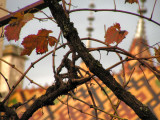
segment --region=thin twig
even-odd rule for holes
[[[72,94],[70,94],[72,98],[81,102],[87,105],[91,108],[97,109],[98,110],[102,112],[111,116],[112,117],[117,118],[123,120],[128,120],[124,118],[120,118],[120,117],[109,113],[95,106],[91,105],[88,103],[78,98]]]
[[[34,65],[43,59],[47,56],[54,52],[54,50],[51,51],[37,60],[32,63],[31,64],[28,68],[19,79],[12,88],[5,98],[2,102],[3,103],[7,102],[6,101],[10,96],[14,90],[22,80],[26,75],[33,66],[34,68]],[[62,45],[55,50],[61,49],[60,48],[65,46],[67,44],[64,44]]]
[[[71,120],[71,118],[69,112],[69,102],[68,104],[69,100],[69,94],[67,97],[67,106],[69,119]]]
[[[85,83],[85,85],[89,94],[90,97],[94,106],[96,106],[96,104],[91,91],[87,83]],[[96,120],[98,119],[98,114],[96,109],[93,110],[95,110]],[[82,73],[79,71],[78,71],[81,77],[83,77]]]
[[[140,7],[139,0],[137,0],[138,4],[139,10],[140,15],[142,16],[141,8]]]
[[[131,72],[129,79],[124,86],[125,89],[131,80],[131,78],[135,69],[135,67],[134,67]]]
[[[54,73],[56,73],[55,66],[55,55],[56,49],[60,39],[60,37],[62,33],[62,32],[61,30],[58,37],[58,41],[57,41],[55,46],[54,47],[52,59],[53,72]]]
[[[123,84],[123,85],[126,84],[126,80],[125,71],[124,62],[122,62],[122,71],[123,73],[122,74],[124,79]],[[123,61],[122,56],[121,58],[120,54],[117,53],[117,54],[119,57],[121,61]],[[125,60],[126,60],[126,59],[125,58]]]
[[[151,87],[151,86],[148,81],[146,76],[140,64],[139,67],[141,70],[144,76],[146,81],[150,87]]]
[[[66,9],[65,0],[62,0],[63,8],[65,13],[68,18],[69,16]]]
[[[89,8],[91,9],[85,8],[81,9],[78,9],[70,10],[70,13],[74,12],[87,11],[101,12],[104,11],[117,12],[124,13],[136,16],[143,18],[156,24],[159,26],[160,26],[160,23],[159,23],[155,21],[150,19],[150,18],[143,16],[139,15],[139,14],[126,11],[122,10],[108,9],[93,9]]]
[[[108,99],[116,115],[119,116],[117,111],[109,96],[107,92],[105,90],[99,83],[95,78],[93,78],[95,82],[99,85],[102,91],[104,92]]]
[[[116,4],[115,0],[114,1],[114,8],[116,11]]]
[[[71,0],[70,0],[69,5],[69,12],[71,8]]]
[[[13,14],[13,12],[9,11],[8,10],[1,7],[0,8],[0,9],[11,14]]]
[[[37,9],[38,8],[34,8],[29,11],[36,9],[34,10],[39,10],[37,11],[43,13],[46,17],[55,23],[57,22],[52,18],[54,17],[49,17],[46,13],[41,10]],[[37,19],[39,18],[34,17]]]
[[[153,8],[150,19],[152,20],[152,18],[154,11],[157,0],[155,0]]]
[[[24,73],[19,70],[16,66],[8,62],[1,58],[0,57],[0,61],[1,61],[7,64],[18,72],[23,75]],[[26,75],[24,76],[32,83],[44,89],[47,89],[45,88],[32,80]]]
[[[93,105],[96,106],[96,104],[94,98],[90,89],[87,83],[85,83],[85,84],[87,88],[87,90],[91,98]],[[97,109],[95,109],[96,120],[98,119],[98,116]]]
[[[8,80],[0,71],[0,73],[4,79],[7,84],[7,85],[10,91],[11,89],[9,85]]]
[[[57,69],[57,74],[59,74],[64,66],[65,64],[65,62],[64,62],[68,57],[71,52],[72,51],[68,51],[64,56],[61,63]]]
[[[130,75],[129,79],[123,87],[126,88],[129,83],[131,79],[131,75],[132,76],[135,69],[135,66],[132,70],[131,74]],[[117,104],[115,106],[117,107],[115,107],[117,110],[121,102],[121,100],[118,100]],[[113,120],[113,117],[110,119]],[[115,113],[114,114],[115,116]]]
[[[92,79],[98,84],[101,89],[105,94],[107,97],[109,101],[117,116],[118,116],[118,114],[110,98],[108,94],[105,90],[100,84],[94,77],[94,75],[93,75],[88,71],[87,71],[84,69],[78,66],[77,67],[83,71],[90,76],[91,76]]]
[[[75,106],[72,106],[64,102],[58,98],[57,98],[62,104],[67,105],[72,108],[80,112],[93,117],[95,118],[96,116],[93,115],[85,112],[84,111],[74,107]],[[97,119],[103,120],[105,119],[99,118]]]
[[[10,107],[16,109],[20,106],[24,105],[28,103],[32,100],[35,99],[36,95],[33,96],[33,97],[23,103],[20,103],[20,102],[13,105]]]
[[[24,73],[15,84],[9,92],[2,102],[4,104],[9,98],[12,93],[19,84],[23,79],[28,72],[33,66],[35,64],[31,64],[28,68]]]

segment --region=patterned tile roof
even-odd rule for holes
[[[160,120],[160,83],[153,74],[149,70],[145,69],[144,72],[140,72],[140,73],[135,71],[132,75],[131,80],[129,84],[127,89],[137,97],[140,101],[149,106]],[[31,120],[54,120],[52,119],[59,120],[69,120],[69,116],[74,120],[92,120],[93,118],[92,116],[84,114],[83,112],[86,112],[95,115],[94,109],[87,105],[83,103],[66,96],[62,96],[58,98],[63,101],[67,104],[73,106],[81,111],[81,112],[78,111],[64,104],[63,104],[58,100],[57,99],[54,101],[55,105],[41,108],[37,112],[33,114],[32,118],[29,119]],[[113,113],[114,112],[110,103],[107,97],[98,85],[92,80],[92,82],[87,84],[89,85],[95,100],[97,106],[103,110],[109,113]],[[13,104],[17,102],[23,102],[31,98],[35,95],[37,97],[45,93],[45,90],[44,90],[40,88],[36,89],[32,89],[28,89],[24,90],[20,89],[18,90],[11,96],[9,104]],[[122,117],[126,118],[130,120],[138,120],[138,118],[132,110],[122,102],[121,102],[118,109],[118,113],[120,117]],[[75,90],[75,95],[80,99],[90,104],[92,104],[91,99],[87,91],[85,84],[80,86]],[[104,87],[110,98],[113,102],[115,106],[117,102],[118,101],[116,97],[101,81],[97,79],[100,84]],[[19,108],[17,111],[20,117],[25,110],[35,99],[32,100],[32,101]],[[108,119],[111,117],[110,116],[100,111],[98,111],[98,116],[99,118]],[[123,79],[122,75],[117,73],[114,77],[121,83],[122,83]],[[126,74],[126,80],[128,80],[130,76],[130,74]],[[145,74],[147,78],[147,81],[144,75],[145,72]]]

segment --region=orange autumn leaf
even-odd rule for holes
[[[23,18],[22,22],[26,23],[34,18],[34,14],[30,13],[26,13]]]
[[[5,33],[4,33],[6,37],[8,40],[8,41],[13,40],[18,41],[20,32],[22,27],[30,20],[34,17],[34,15],[30,13],[25,14],[23,13],[16,13],[13,17],[9,23],[10,24],[6,26],[5,29]]]
[[[125,4],[127,2],[131,4],[134,3],[138,3],[138,0],[125,0]]]
[[[19,24],[19,22],[23,19],[24,15],[24,13],[23,12],[19,12],[15,14],[10,21],[9,24],[13,26],[17,24]]]
[[[13,26],[9,25],[8,25],[4,28],[5,30],[4,35],[5,33],[5,35],[8,40],[8,41],[13,40],[18,41],[20,32],[22,27],[24,26],[24,23],[20,23],[18,24]]]
[[[23,45],[24,49],[21,53],[21,55],[30,55],[32,51],[36,48],[36,43],[37,35],[28,35],[28,36],[24,38],[23,42],[21,44]]]
[[[128,33],[127,31],[123,30],[121,32],[121,28],[119,23],[117,23],[107,29],[106,33],[105,34],[105,42],[108,44],[115,43],[116,42],[118,44],[125,38]]]
[[[53,33],[52,32],[51,30],[42,29],[38,31],[37,35],[40,37],[41,36],[45,37],[49,35],[49,33]]]
[[[48,38],[49,44],[50,46],[54,46],[57,41],[58,40],[54,37],[50,36]]]
[[[21,54],[22,55],[30,55],[33,50],[36,49],[36,53],[38,54],[42,54],[48,51],[48,43],[51,47],[52,46],[57,42],[57,39],[55,37],[49,36],[50,35],[48,34],[53,32],[50,30],[42,29],[38,31],[37,35],[29,35],[26,37],[24,39],[22,43],[22,44],[24,48],[24,49]]]
[[[155,54],[155,56],[158,62],[160,63],[160,45],[158,49],[156,48],[154,48]]]
[[[120,31],[121,28],[119,23],[117,23],[112,26],[114,27]]]

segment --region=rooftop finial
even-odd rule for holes
[[[143,19],[144,18],[140,18],[138,22],[137,28],[135,36],[135,38],[140,38],[145,39],[146,38],[145,31],[145,24],[144,26],[145,23]],[[141,8],[138,12],[142,13],[140,14],[142,15],[147,12],[146,8],[144,6],[144,2],[145,4],[146,0],[141,0],[142,3]]]
[[[144,3],[147,1],[145,0],[141,0],[142,6],[141,4],[141,9],[137,11],[143,15],[144,14],[148,11],[147,10],[144,6]]]
[[[88,37],[91,37],[91,34],[93,31],[94,30],[92,26],[92,23],[94,20],[93,12],[91,10],[89,17],[88,16],[89,23],[89,27],[87,27],[88,35]],[[90,4],[89,3],[89,8],[95,8],[95,4],[94,4],[93,0],[92,0]],[[87,46],[88,49],[91,45],[90,40],[87,40],[86,46]]]

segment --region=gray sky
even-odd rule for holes
[[[100,40],[104,41],[104,25],[106,25],[106,29],[107,28],[111,26],[115,23],[120,23],[122,31],[123,30],[127,30],[129,33],[122,43],[119,44],[119,46],[128,51],[130,46],[136,30],[137,24],[139,18],[135,16],[122,13],[108,12],[95,12],[94,15],[95,19],[93,23],[94,31],[92,34],[92,37]],[[52,57],[51,55],[41,61],[32,68],[27,75],[33,80],[38,83],[44,85],[50,84],[54,81],[52,69]],[[45,28],[53,31],[53,36],[57,37],[59,32],[59,28],[57,28],[57,25],[50,21],[42,22],[37,21],[39,20],[32,20],[24,26],[21,33],[20,40],[20,41],[15,43],[21,46],[21,42],[25,36],[29,35],[30,34],[37,34],[37,31],[42,28]],[[86,37],[87,37],[88,33],[86,29],[88,26],[89,21],[88,23],[87,17],[89,16],[89,12],[84,11],[86,12],[76,12],[71,14],[70,17],[78,31],[81,38]],[[160,42],[160,26],[157,25],[149,21],[145,20],[146,32],[146,34],[149,45],[152,45],[158,42]],[[11,11],[14,11],[20,9],[20,8],[32,3],[33,2],[37,0],[7,0],[7,9]],[[115,53],[109,53],[108,57],[105,52],[100,54],[105,57],[102,57],[100,61],[101,62],[103,63],[104,68],[106,68],[110,66],[119,61],[118,57],[113,54]],[[114,0],[116,1],[116,5],[118,10],[123,10],[132,12],[136,13],[138,8],[138,4],[124,4],[125,0]],[[95,5],[97,9],[113,9],[114,7],[113,0],[94,0]],[[90,0],[72,0],[72,4],[76,7],[72,7],[72,9],[83,8],[88,8],[89,2],[90,4]],[[160,23],[160,16],[159,12],[160,10],[160,0],[157,0],[157,2],[153,16],[153,20],[154,20]],[[147,0],[146,4],[145,2],[145,8],[146,6],[148,12],[144,16],[150,17],[154,3],[154,0]],[[36,55],[35,51],[33,51],[31,55],[30,54],[29,59],[26,64],[26,70],[30,64],[42,56],[43,55]],[[56,65],[58,65],[64,54],[67,50],[68,49],[64,50],[60,50],[56,52],[57,57],[56,58]],[[95,58],[99,60],[100,59],[100,55],[98,52],[94,52],[93,54]],[[24,83],[24,87],[28,87],[32,85],[25,79]],[[41,13],[36,13],[35,16],[38,17],[46,17]],[[46,9],[42,10],[50,16],[51,15],[48,9]],[[100,46],[100,44],[95,43],[91,42],[93,47]],[[119,70],[121,66],[118,66],[117,69],[113,69],[113,71],[117,71]],[[15,42],[11,42],[5,41],[5,44],[10,44]],[[77,63],[78,64],[80,63],[80,59]],[[53,48],[48,49],[52,51]]]

